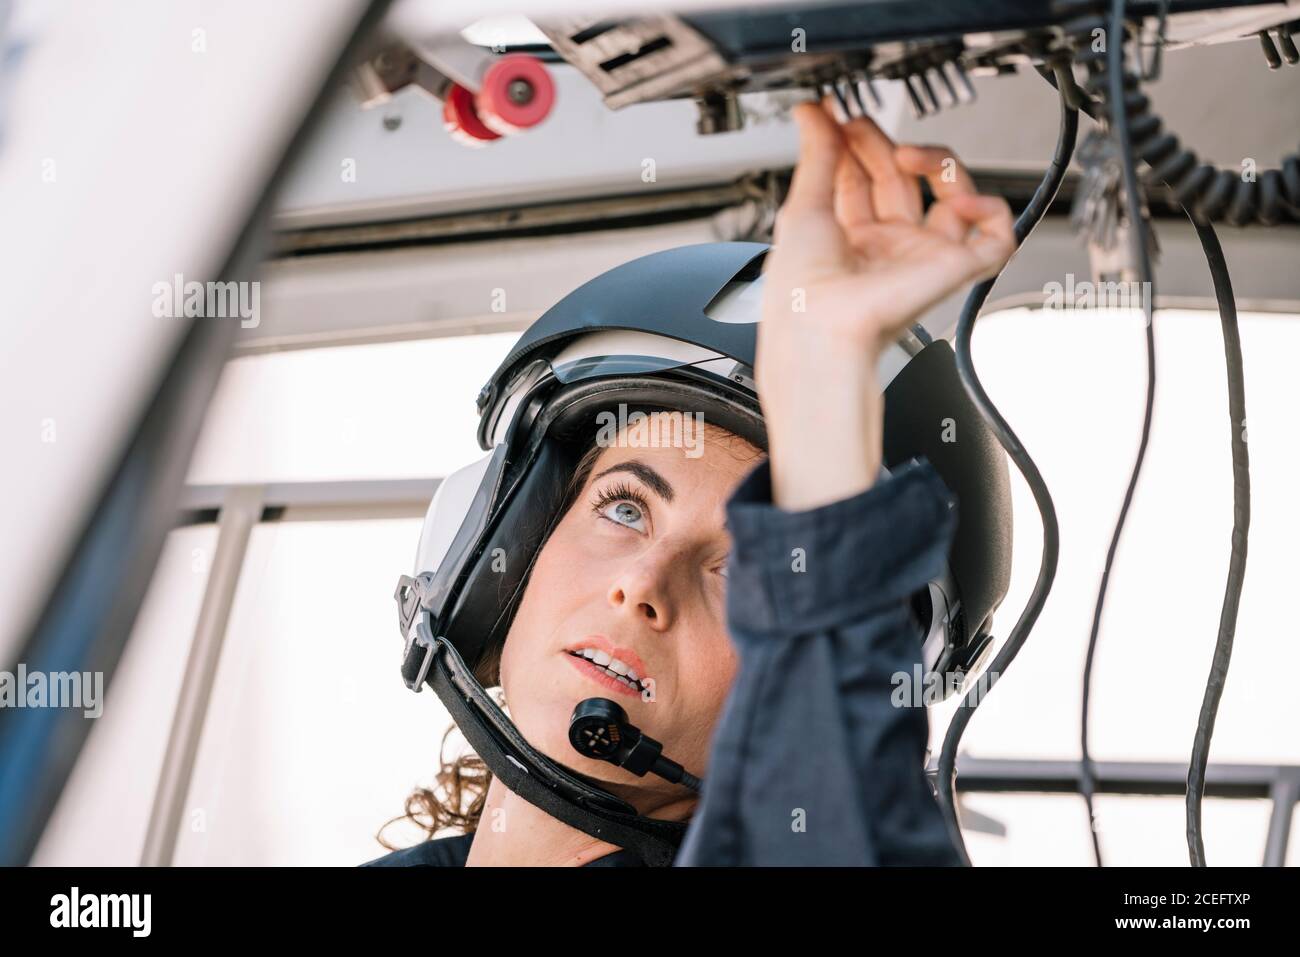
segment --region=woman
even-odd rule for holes
[[[652,390],[653,370],[622,366],[615,377],[628,398],[652,409],[591,437],[592,387],[608,356],[544,365],[567,390],[547,434],[586,429],[586,450],[575,463],[532,448],[529,472],[510,471],[522,446],[482,464],[474,486],[503,500],[547,470],[569,472],[562,500],[544,530],[495,511],[470,534],[468,519],[422,566],[439,571],[399,588],[408,653],[405,673],[416,690],[428,679],[494,773],[482,802],[465,816],[456,792],[450,809],[423,794],[436,824],[456,820],[472,832],[391,854],[374,864],[510,864],[959,863],[959,857],[922,773],[927,727],[924,710],[891,704],[891,676],[910,673],[920,659],[912,598],[942,576],[957,522],[951,491],[928,461],[883,470],[887,440],[880,371],[884,355],[925,310],[967,283],[995,275],[1014,249],[1011,214],[1003,199],[978,195],[968,175],[945,148],[894,145],[868,118],[837,125],[829,103],[799,105],[800,157],[762,269],[762,300],[753,373],[763,403],[760,422],[710,387],[675,382],[681,401],[665,401]],[[701,798],[687,788],[577,754],[567,734],[575,702],[592,696],[612,699],[672,759],[708,782]],[[1006,587],[965,572],[936,593],[963,593],[942,622],[976,636]],[[493,418],[502,397],[484,393],[484,428],[518,432],[531,413],[527,400]],[[489,555],[507,576],[512,546],[533,535],[538,541],[516,586],[485,574]],[[503,688],[510,719],[478,693],[469,671]],[[690,408],[710,403],[709,421],[691,437],[682,430],[701,420],[652,408]],[[456,617],[477,600],[477,633],[458,638]],[[505,639],[480,624],[504,602]],[[513,387],[522,392],[542,370],[515,366]],[[502,369],[547,336],[534,328]],[[923,213],[919,177],[927,180],[936,201]],[[641,295],[657,303],[673,291],[648,288]],[[738,355],[720,332],[718,353]],[[624,316],[617,328],[640,328]]]

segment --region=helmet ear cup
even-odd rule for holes
[[[556,522],[562,517],[562,507],[580,455],[576,449],[547,437],[539,444],[536,457],[499,507],[496,519],[482,538],[482,546],[471,559],[464,573],[465,583],[450,614],[440,622],[440,633],[458,649],[467,666],[477,674],[486,669],[493,671],[537,555]]]
[[[454,472],[440,483],[426,513],[417,550],[414,575],[436,571],[444,562],[458,533],[466,522],[471,521],[471,507],[494,455],[489,453]]]
[[[501,445],[484,458],[456,472],[440,485],[428,510],[417,553],[415,576],[428,575],[430,580],[423,602],[433,617],[436,625],[441,622],[467,564],[477,552],[477,546],[487,526],[506,474],[507,449]]]
[[[957,498],[958,523],[949,562],[961,610],[962,634],[954,636],[956,646],[974,650],[976,636],[987,630],[987,621],[1006,595],[1010,577],[1012,521],[1009,475],[1005,453],[971,402],[960,382],[951,345],[936,339],[915,356],[886,389],[884,452],[885,465],[891,469],[913,458],[927,458]]]

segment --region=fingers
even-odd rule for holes
[[[784,206],[791,214],[816,211],[832,212],[833,208],[833,196],[837,166],[844,147],[844,142],[833,120],[817,104],[803,103],[794,108],[793,115],[799,128],[800,152]]]
[[[839,267],[850,251],[835,213],[837,177],[841,158],[848,152],[838,126],[816,102],[797,105],[793,112],[800,134],[800,151],[786,198],[776,218],[773,241],[781,261],[819,262]]]
[[[931,205],[925,216],[925,224],[926,228],[936,232],[953,242],[958,243],[964,242],[971,228],[970,224],[948,203],[937,201]]]
[[[869,117],[857,117],[842,126],[833,118],[829,101],[796,105],[793,114],[800,131],[800,153],[787,196],[777,220],[775,242],[807,258],[841,257],[848,249],[844,244],[857,228],[881,222],[919,225],[965,247],[973,255],[965,262],[982,275],[992,275],[1009,259],[1016,246],[1011,212],[1004,199],[978,194],[970,174],[947,146],[896,145]],[[936,201],[923,216],[920,177],[928,181]]]
[[[925,177],[935,198],[940,201],[961,194],[972,194],[976,192],[974,183],[968,172],[949,147],[932,145],[928,146],[908,144],[898,147],[895,156],[897,163],[902,170],[917,176]]]
[[[895,149],[895,160],[900,169],[907,173],[925,178],[935,199],[925,216],[925,225],[954,242],[967,243],[976,252],[980,262],[1002,264],[1014,250],[1013,226],[1009,208],[1001,198],[980,196],[969,173],[949,146],[906,144]],[[967,239],[973,227],[979,230],[979,235],[968,243]],[[975,197],[975,203],[964,199],[953,203],[960,197]]]
[[[971,226],[947,201],[957,196],[977,194],[974,181],[951,149],[947,146],[906,144],[898,147],[895,155],[899,167],[905,171],[925,178],[935,199],[925,216],[926,227],[936,231],[955,242],[964,242]]]
[[[944,201],[943,205],[949,207],[968,227],[974,227],[976,233],[965,241],[966,248],[974,254],[977,261],[982,268],[981,276],[993,275],[1008,260],[1016,248],[1013,219],[1008,205],[1002,197],[973,194],[958,194]]]
[[[856,157],[846,150],[841,154],[836,173],[834,205],[835,215],[842,228],[851,236],[855,230],[875,222],[872,194],[872,184]]]
[[[859,116],[842,127],[849,148],[861,163],[872,184],[872,196],[875,215],[880,221],[901,221],[919,224],[922,220],[922,201],[919,183],[915,174],[901,169],[895,160],[896,145],[876,124],[870,117]]]

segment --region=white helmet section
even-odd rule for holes
[[[764,276],[760,274],[755,280],[730,281],[706,308],[705,314],[715,321],[730,323],[748,323],[760,321],[763,291]],[[878,376],[880,387],[883,391],[908,362],[912,354],[899,344],[894,342],[882,355],[878,367]]]
[[[442,561],[469,511],[493,454],[489,452],[474,462],[458,470],[441,482],[434,495],[425,518],[419,542],[413,576],[426,572],[434,572]]]
[[[665,359],[676,365],[696,364],[723,358],[719,353],[696,345],[651,333],[620,330],[605,330],[578,337],[551,360],[552,368],[558,370],[580,360],[598,356],[642,355]]]
[[[760,320],[764,277],[760,274],[755,280],[733,280],[724,287],[704,311],[707,316],[716,321],[728,323],[752,323]]]
[[[578,336],[549,361],[551,369],[560,372],[582,360],[600,357],[621,356],[649,357],[665,360],[671,365],[682,366],[691,365],[709,370],[729,378],[738,364],[734,360],[699,346],[651,333],[621,330],[605,330]],[[492,442],[494,446],[503,441],[518,405],[537,378],[533,375],[512,384],[501,414],[497,418],[493,429]]]

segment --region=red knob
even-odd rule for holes
[[[543,121],[552,109],[555,99],[554,84],[544,64],[535,57],[525,54],[508,54],[493,63],[484,73],[482,86],[475,99],[478,116],[487,127],[501,135],[509,135],[537,125]]]
[[[463,87],[453,84],[443,102],[443,114],[444,126],[452,138],[465,145],[479,147],[502,136],[484,124],[477,111],[473,94]]]

